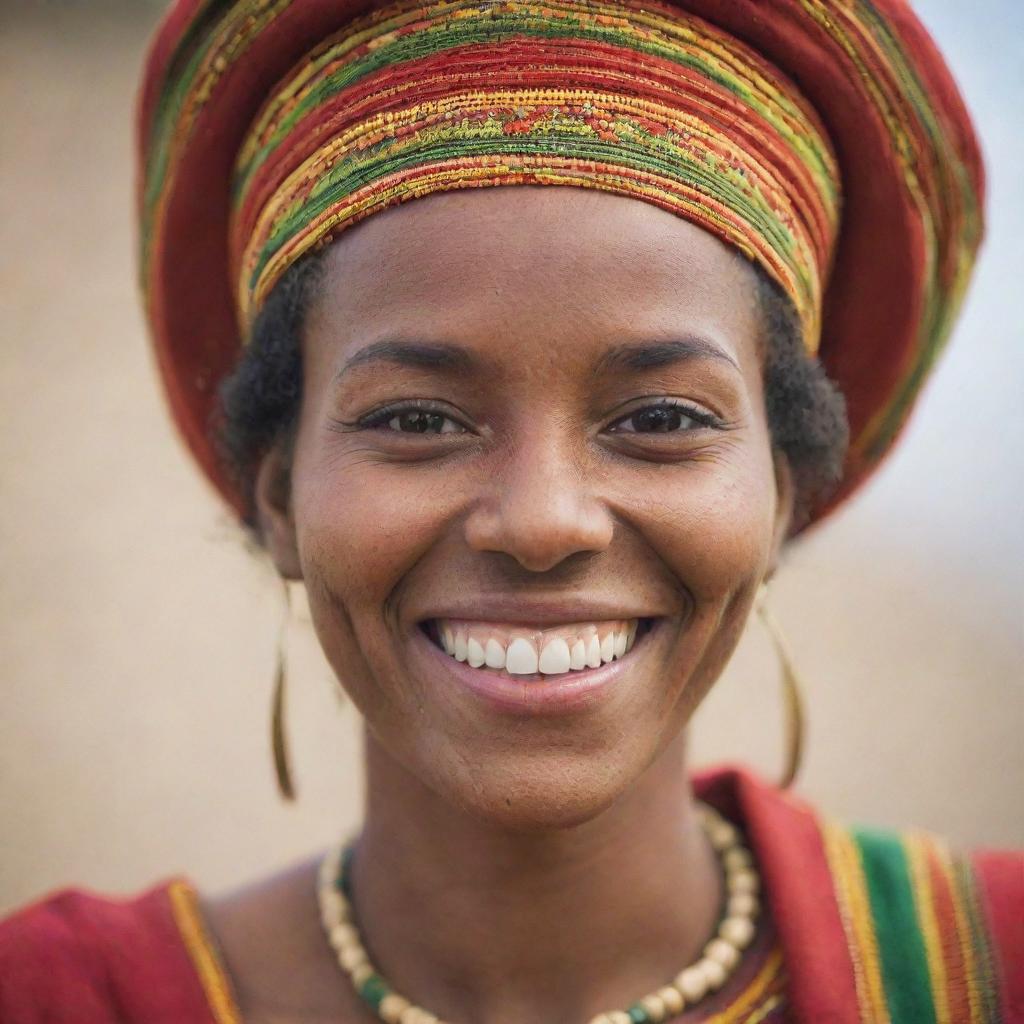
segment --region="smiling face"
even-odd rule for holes
[[[759,314],[753,270],[702,229],[644,202],[584,189],[517,186],[437,194],[374,216],[342,235],[325,256],[325,273],[305,324],[303,397],[287,509],[275,503],[278,454],[264,461],[256,496],[270,549],[283,573],[304,579],[317,634],[329,661],[381,747],[440,795],[482,817],[517,827],[559,826],[587,820],[629,787],[678,733],[720,673],[738,638],[757,587],[772,566],[789,518],[788,474],[772,453],[762,394]]]

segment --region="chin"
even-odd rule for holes
[[[444,800],[480,821],[504,830],[527,833],[569,829],[582,825],[602,814],[639,779],[652,758],[648,751],[615,749],[581,753],[564,744],[555,749],[495,753],[481,757],[476,751],[471,757],[451,749],[421,777]]]

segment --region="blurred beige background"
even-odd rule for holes
[[[125,892],[182,870],[207,889],[223,888],[337,838],[359,815],[358,723],[351,708],[342,706],[301,613],[291,625],[290,731],[301,802],[288,808],[276,799],[269,754],[268,717],[274,650],[284,602],[270,570],[250,552],[186,458],[165,415],[139,309],[133,265],[131,113],[142,49],[156,17],[143,3],[21,2],[0,4],[0,332],[0,653],[0,911],[68,882]],[[924,0],[917,6],[947,53],[979,121],[991,168],[991,233],[963,321],[903,444],[865,495],[793,552],[774,589],[774,607],[809,685],[809,750],[798,789],[833,814],[865,822],[930,828],[962,844],[1024,845],[1024,458],[1021,202],[1022,7],[1007,0],[963,4]],[[729,671],[695,722],[697,763],[739,758],[772,775],[782,760],[778,674],[767,640],[753,623]]]

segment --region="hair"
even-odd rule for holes
[[[306,314],[317,292],[323,269],[321,255],[311,254],[293,265],[273,288],[255,322],[250,339],[233,373],[222,383],[217,431],[221,456],[245,500],[245,523],[259,536],[255,505],[255,482],[261,459],[276,443],[284,444],[289,462],[302,398],[302,337]],[[773,449],[786,458],[794,481],[794,507],[791,531],[799,528],[832,493],[841,476],[849,435],[845,401],[817,359],[808,355],[803,344],[799,319],[790,298],[758,265],[751,264],[755,273],[764,329],[761,340],[765,405]]]

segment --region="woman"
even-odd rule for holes
[[[785,543],[860,485],[890,446],[952,321],[981,233],[981,163],[957,91],[919,24],[899,2],[853,7],[799,3],[393,3],[365,7],[330,1],[193,3],[174,6],[151,50],[141,105],[143,278],[159,360],[177,420],[204,470],[265,545],[283,579],[303,581],[323,651],[366,722],[367,803],[359,840],[236,893],[200,899],[185,879],[120,903],[66,890],[0,925],[0,1019],[16,1021],[477,1021],[1015,1021],[1024,1013],[1024,861],[1009,852],[953,853],[936,837],[846,829],[742,768],[686,777],[686,724],[719,675]],[[278,692],[275,721],[282,786],[288,791]]]

